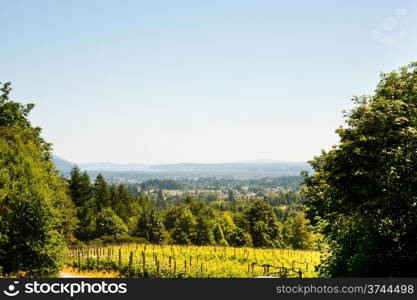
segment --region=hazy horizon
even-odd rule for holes
[[[307,161],[294,161],[275,159],[260,159],[250,160],[252,159],[233,161],[225,161],[205,162],[193,161],[195,162],[187,161],[154,161],[134,162],[136,161],[128,162],[122,162],[122,163],[110,161],[96,161],[80,162],[67,160],[66,158],[56,154],[57,153],[52,154],[59,159],[61,159],[71,163],[82,165],[105,164],[128,165],[153,165],[176,164],[213,164],[236,163],[307,163]]]
[[[351,96],[372,93],[379,80],[379,71],[388,72],[417,59],[417,2],[408,1],[382,2],[375,0],[363,2],[333,1],[186,1],[23,1],[3,2],[0,17],[5,43],[0,49],[0,82],[12,81],[14,89],[11,99],[19,101],[36,103],[36,107],[30,115],[32,124],[43,128],[43,137],[54,145],[54,153],[66,160],[78,163],[142,163],[151,162],[174,163],[210,163],[265,159],[298,162],[306,162],[338,142],[335,128],[343,124],[342,110],[352,108]]]

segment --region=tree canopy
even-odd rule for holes
[[[396,71],[381,75],[381,79],[373,95],[354,98],[355,107],[345,114],[347,126],[338,128],[337,132],[341,141],[329,151],[323,153],[310,162],[314,169],[314,174],[304,174],[305,193],[307,198],[308,216],[321,227],[328,240],[332,254],[327,260],[322,270],[323,274],[329,276],[411,276],[416,274],[417,262],[417,131],[417,63],[413,63]]]

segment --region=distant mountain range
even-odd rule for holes
[[[106,175],[114,175],[116,172],[119,177],[129,173],[129,178],[136,175],[141,178],[145,173],[147,177],[181,177],[185,178],[202,177],[226,177],[245,178],[291,176],[299,176],[301,171],[311,171],[311,167],[306,162],[292,162],[268,160],[262,160],[235,162],[219,163],[187,163],[165,164],[118,164],[106,162],[104,163],[96,163],[78,164],[70,162],[57,156],[53,156],[53,160],[59,170],[65,175],[69,175],[71,168],[77,166],[82,170],[94,174],[100,172]]]
[[[69,173],[74,166],[78,166],[81,170],[88,171],[141,171],[145,170],[151,165],[147,164],[119,164],[107,162],[99,163],[89,163],[79,164],[68,161],[55,155],[53,157],[53,161],[59,170],[64,173]]]
[[[53,155],[52,160],[55,164],[57,168],[61,173],[66,174],[70,173],[71,169],[75,166],[77,165],[77,164],[70,162],[57,156]]]

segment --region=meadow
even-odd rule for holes
[[[177,245],[130,244],[121,245],[78,247],[70,248],[67,257],[66,266],[80,272],[100,272],[112,274],[116,277],[149,278],[250,278],[264,276],[287,278],[292,277],[301,277],[306,278],[317,277],[315,268],[320,262],[321,253],[317,251],[305,251],[288,249],[237,247]]]

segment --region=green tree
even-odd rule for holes
[[[136,236],[144,238],[148,241],[152,243],[158,243],[162,242],[164,237],[163,234],[165,229],[163,224],[161,220],[157,215],[155,209],[151,206],[143,208],[139,216],[137,227],[135,234]]]
[[[46,143],[40,135],[41,131],[41,127],[33,127],[30,122],[28,118],[29,112],[36,106],[32,103],[24,104],[10,99],[10,94],[12,90],[11,83],[9,82],[4,83],[0,82],[0,127],[16,127],[24,129],[30,129],[31,133],[31,138],[40,148],[42,157],[46,160],[50,160],[52,156],[50,152],[52,148],[50,143]]]
[[[111,203],[111,197],[109,185],[101,174],[98,174],[94,183],[94,199],[97,213],[98,212],[100,212],[103,208],[107,208],[110,207]]]
[[[8,83],[0,84],[0,194],[0,272],[10,275],[14,275],[21,271],[26,272],[27,276],[51,276],[56,274],[61,266],[65,248],[65,241],[71,239],[72,232],[76,226],[76,219],[74,215],[74,208],[68,196],[66,183],[60,178],[51,160],[51,145],[45,142],[40,135],[41,129],[37,127],[32,127],[27,117],[34,104],[26,105],[10,100],[11,85]]]
[[[294,216],[289,218],[284,222],[283,227],[283,233],[284,241],[285,245],[289,246],[294,249],[301,249],[305,250],[309,249],[313,249],[315,246],[314,241],[315,243],[314,235],[309,229],[309,221],[304,217],[302,213],[299,213]]]
[[[252,240],[252,238],[250,234],[244,230],[238,227],[229,235],[228,243],[232,246],[239,247],[240,247],[244,246],[249,247],[253,245]]]
[[[15,274],[20,271],[25,271],[30,276],[50,276],[56,274],[60,267],[64,252],[65,242],[65,232],[74,228],[72,222],[66,224],[67,217],[73,214],[71,205],[62,189],[61,183],[52,163],[42,158],[42,152],[33,140],[33,133],[30,129],[8,128],[0,128],[0,164],[2,166],[0,174],[0,264],[5,274]],[[69,209],[64,213],[63,208]],[[70,228],[64,228],[67,224]]]
[[[201,215],[196,217],[195,235],[194,236],[192,240],[192,243],[198,245],[211,245],[215,243],[215,241],[213,231],[213,223],[210,219],[203,215]],[[223,236],[223,240],[225,241]]]
[[[111,201],[111,205],[114,209],[117,214],[123,219],[125,223],[129,223],[130,218],[136,213],[137,209],[135,210],[133,206],[134,199],[133,197],[125,186],[121,184],[120,184],[116,187],[114,187],[114,191],[113,192],[114,194]]]
[[[283,247],[282,229],[282,225],[278,220],[275,214],[273,208],[269,204],[262,200],[257,200],[245,211],[245,215],[249,223],[250,231],[254,247]]]
[[[79,221],[79,226],[76,231],[75,234],[76,237],[82,240],[86,240],[93,237],[95,229],[95,212],[94,197],[93,188],[91,184],[89,175],[85,172],[81,173],[80,169],[78,167],[74,167],[71,171],[71,176],[69,182],[69,193],[71,197],[72,201],[76,207],[76,214]]]
[[[341,141],[329,151],[324,152],[309,163],[314,167],[314,173],[310,175],[304,173],[305,192],[307,200],[309,218],[319,225],[327,239],[332,253],[321,269],[322,274],[329,276],[372,276],[376,277],[397,276],[412,276],[417,268],[417,175],[417,63],[413,63],[408,66],[387,74],[383,74],[375,92],[372,96],[354,97],[355,107],[345,115],[347,125],[336,130]]]
[[[157,196],[156,207],[161,210],[162,210],[166,209],[167,205],[165,200],[164,197],[164,196],[161,189],[158,192]]]
[[[87,173],[82,174],[77,166],[71,169],[69,184],[70,195],[72,200],[76,206],[82,206],[87,202],[93,197],[93,193],[89,177]]]
[[[171,233],[171,236],[175,243],[182,244],[192,244],[192,242],[196,236],[196,220],[189,208],[185,207],[181,207],[180,213],[176,219],[175,219]]]
[[[100,237],[101,236],[108,236],[117,237],[128,233],[128,228],[121,218],[117,216],[111,208],[103,208],[97,216],[96,221],[96,236]]]

